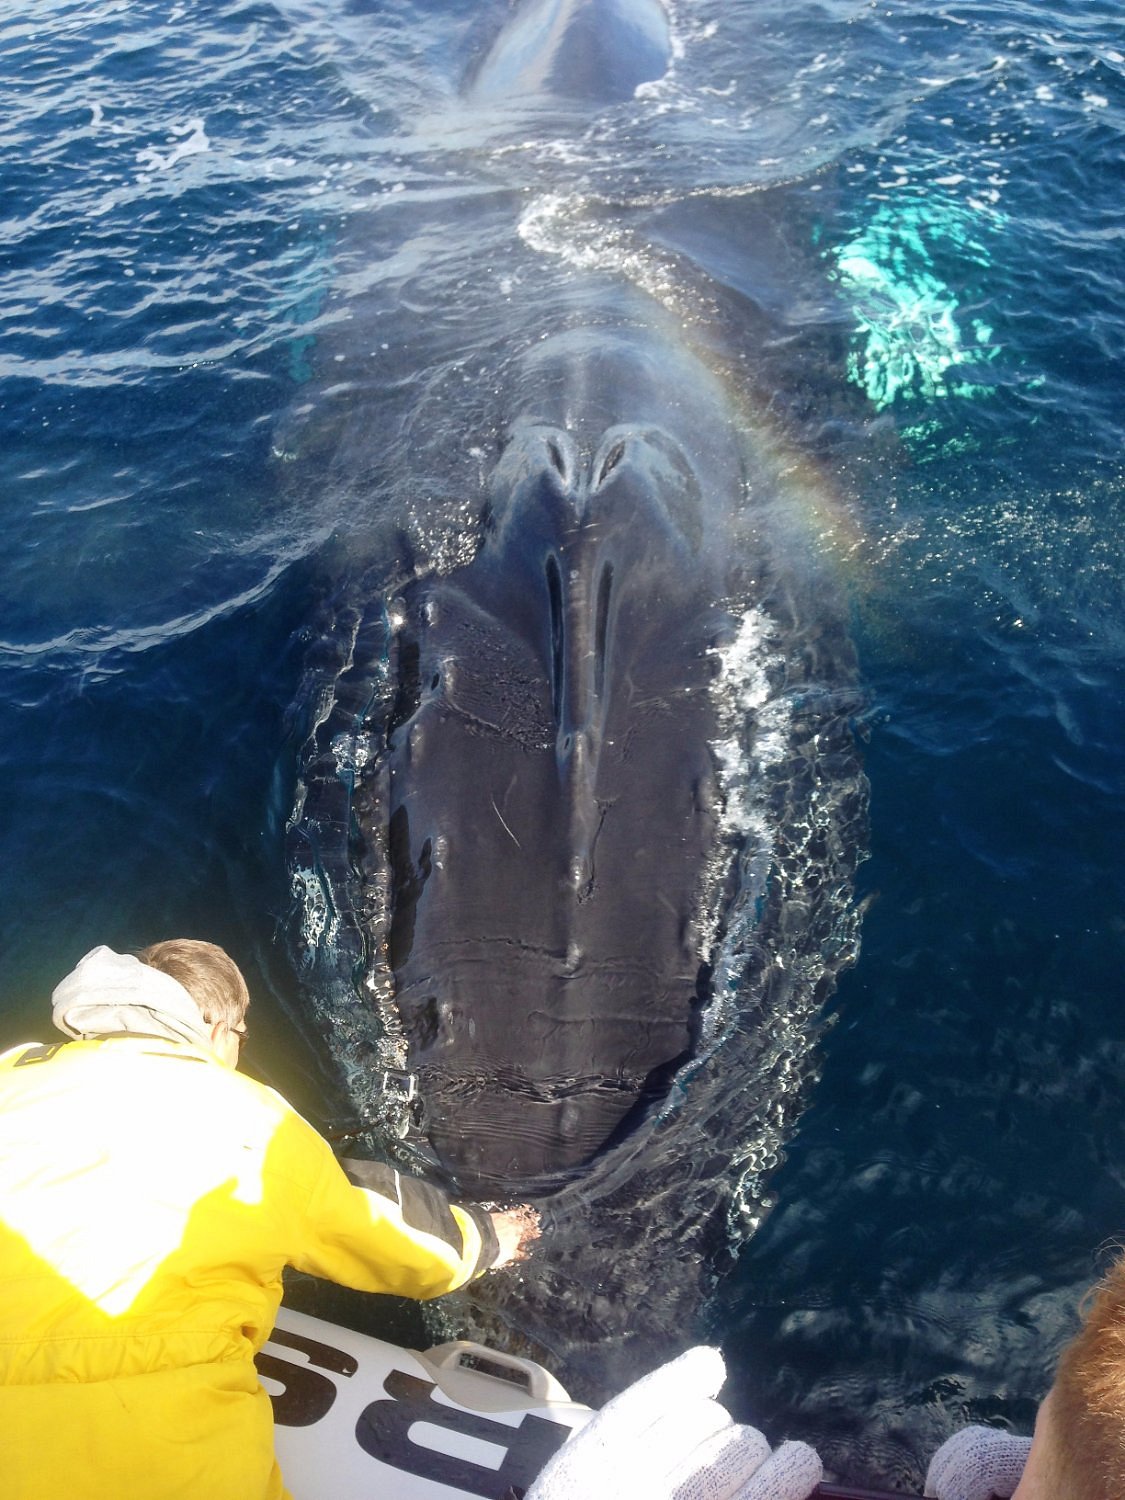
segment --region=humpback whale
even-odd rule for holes
[[[460,1316],[480,1333],[524,1343],[593,1396],[686,1335],[717,1256],[761,1214],[766,1182],[809,1075],[818,1014],[858,943],[852,879],[865,842],[866,786],[853,731],[857,670],[838,591],[822,558],[793,523],[793,458],[750,413],[719,335],[686,331],[684,318],[611,265],[546,270],[546,292],[533,294],[542,256],[521,244],[521,259],[490,300],[484,277],[463,322],[477,345],[472,430],[452,426],[447,391],[470,384],[437,324],[403,345],[405,406],[370,401],[364,375],[325,381],[323,395],[304,402],[321,434],[298,476],[334,485],[371,518],[363,546],[341,560],[314,622],[287,844],[293,962],[376,1150],[480,1198],[536,1199],[548,1226],[535,1260],[517,1279],[488,1278],[465,1295]],[[670,60],[669,19],[656,0],[527,0],[481,48],[465,74],[462,108],[508,107],[520,120],[595,109],[662,75]],[[369,330],[354,306],[317,336],[327,367]],[[516,241],[519,210],[491,192],[476,210]],[[380,470],[370,454],[381,421],[390,455]]]
[[[701,908],[705,871],[715,846],[713,649],[728,621],[722,606],[730,516],[741,478],[733,443],[698,463],[643,386],[661,377],[638,354],[637,340],[604,336],[585,354],[564,337],[537,355],[530,379],[554,365],[568,425],[544,421],[541,402],[516,423],[492,481],[479,549],[471,562],[444,576],[423,578],[404,590],[392,668],[400,689],[383,759],[393,897],[387,956],[434,1149],[459,1182],[496,1193],[566,1172],[592,1158],[690,1054],[705,989]],[[581,371],[581,412],[571,384]]]

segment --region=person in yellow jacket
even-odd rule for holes
[[[17,1047],[0,1056],[0,1489],[6,1500],[277,1500],[286,1494],[274,1454],[271,1404],[252,1361],[274,1325],[286,1265],[365,1291],[432,1299],[522,1255],[539,1230],[533,1209],[496,1213],[450,1201],[434,1187],[374,1163],[363,1163],[365,1186],[352,1183],[324,1140],[274,1091],[235,1071],[250,996],[230,956],[211,944],[182,940],[156,945],[135,957],[100,947],[90,952],[54,991],[54,1022],[74,1041]]]

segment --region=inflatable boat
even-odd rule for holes
[[[593,1415],[590,1407],[574,1402],[553,1375],[534,1362],[465,1341],[448,1342],[421,1354],[284,1307],[269,1340],[257,1359],[259,1375],[274,1404],[276,1449],[286,1484],[295,1500],[462,1500],[466,1497],[506,1500],[521,1496],[553,1453]],[[809,1500],[904,1500],[887,1492],[821,1484]]]

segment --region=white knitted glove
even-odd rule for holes
[[[1014,1436],[1000,1430],[979,1426],[970,1426],[952,1435],[933,1455],[927,1473],[924,1495],[939,1500],[991,1500],[991,1496],[1010,1497],[1020,1481],[1031,1446],[1031,1438]]]
[[[727,1411],[713,1399],[726,1375],[720,1352],[700,1345],[639,1380],[607,1404],[556,1453],[527,1492],[526,1500],[709,1500],[805,1500],[824,1475],[816,1451],[802,1443],[785,1443],[773,1454],[759,1431],[732,1423]]]

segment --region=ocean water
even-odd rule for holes
[[[507,13],[503,4],[38,3],[0,24],[0,785],[0,1043],[42,1036],[51,985],[87,948],[191,931],[226,944],[246,967],[256,996],[248,1063],[326,1125],[347,1109],[312,1027],[303,1026],[282,934],[290,905],[279,829],[293,797],[294,719],[324,567],[405,514],[453,552],[495,445],[489,396],[507,347],[590,279],[622,282],[694,328],[723,334],[748,402],[784,430],[800,472],[804,527],[847,599],[866,697],[860,722],[872,800],[862,952],[832,998],[815,1081],[769,1186],[772,1207],[699,1312],[729,1361],[729,1405],[768,1432],[810,1439],[839,1476],[908,1489],[948,1430],[974,1419],[1027,1431],[1082,1292],[1125,1227],[1122,1157],[1125,762],[1122,435],[1125,33],[1114,4],[675,1],[670,71],[609,106],[530,116],[466,97],[462,84]],[[354,382],[353,349],[379,399],[377,425],[322,420],[311,392]]]

